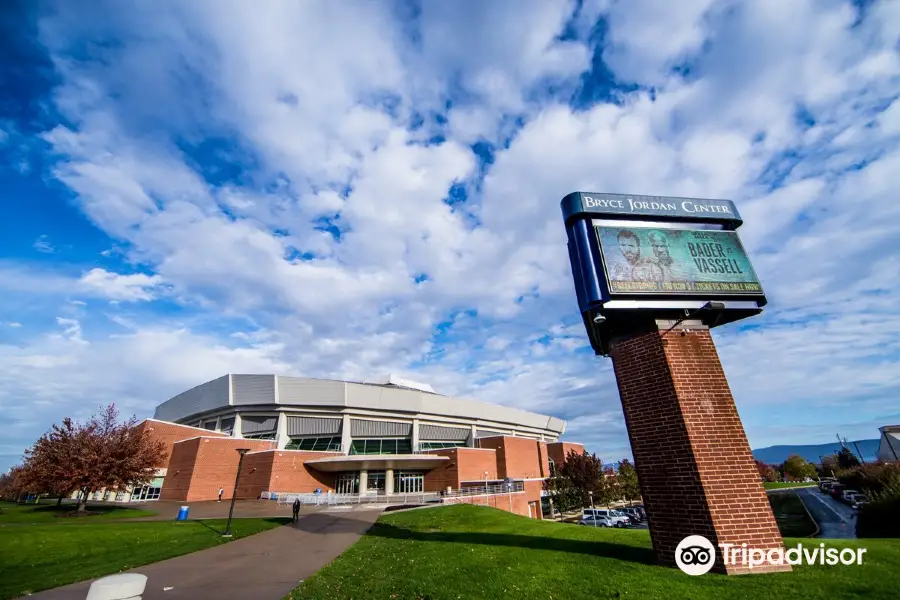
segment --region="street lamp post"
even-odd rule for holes
[[[233,513],[242,466],[245,454],[251,450],[247,448],[240,448],[236,450],[239,454],[239,460],[235,482],[234,490],[232,496],[228,519],[226,525],[225,531],[222,535],[222,537],[232,537],[231,531],[230,529]]]
[[[593,498],[593,492],[589,490],[589,495],[591,510],[592,519],[594,527],[596,527],[597,526],[596,521],[596,514],[593,509],[594,509]]]

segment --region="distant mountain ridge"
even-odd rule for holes
[[[834,454],[841,449],[838,441],[815,445],[778,445],[752,450],[754,458],[768,464],[780,464],[790,456],[796,454],[813,463],[819,463],[822,457]],[[880,442],[880,438],[854,441],[846,443],[849,449],[860,458],[866,461],[872,461],[876,459]],[[856,446],[860,447],[858,453]]]

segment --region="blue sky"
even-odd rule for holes
[[[591,354],[577,313],[558,201],[572,190],[731,198],[747,221],[740,231],[771,301],[763,317],[717,329],[715,338],[752,445],[826,442],[838,432],[851,439],[878,436],[877,426],[900,422],[900,283],[900,204],[895,200],[900,160],[900,3],[817,1],[633,1],[297,2],[18,2],[0,8],[0,357],[0,407],[6,416],[0,466],[9,467],[41,432],[67,414],[81,419],[110,401],[141,417],[172,394],[227,372],[270,372],[363,380],[390,372],[428,382],[439,391],[545,412],[568,420],[568,434],[608,461],[630,455],[611,364]]]

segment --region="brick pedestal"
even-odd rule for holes
[[[725,565],[718,544],[746,544],[751,548],[767,549],[783,548],[783,542],[760,480],[746,436],[710,333],[701,324],[688,322],[666,332],[671,323],[659,322],[641,332],[612,341],[611,354],[650,529],[653,548],[660,564],[675,566],[675,546],[688,535],[702,535],[717,546],[715,571],[731,574],[790,570],[790,566],[766,564],[749,569],[740,565]]]

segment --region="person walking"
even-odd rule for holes
[[[221,502],[224,493],[224,489],[220,487],[218,493],[218,502]]]
[[[293,522],[299,522],[299,513],[301,504],[298,496],[294,501],[292,506],[293,516]]]

